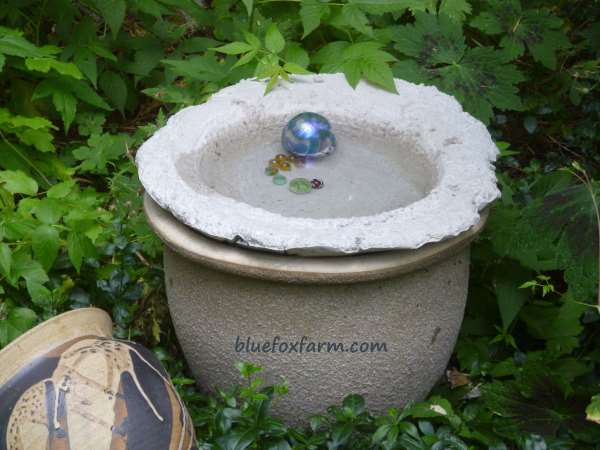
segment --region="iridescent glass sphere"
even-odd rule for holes
[[[285,150],[295,156],[303,157],[320,158],[332,153],[336,148],[336,142],[335,135],[332,133],[330,124],[326,118],[316,113],[310,112],[303,112],[292,118],[284,129],[282,135],[282,143]]]

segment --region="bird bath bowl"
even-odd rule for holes
[[[145,207],[149,222],[167,246],[164,258],[167,295],[176,331],[187,359],[199,383],[204,387],[225,386],[239,381],[234,362],[244,359],[263,366],[268,382],[289,381],[290,393],[276,405],[276,412],[293,422],[341,400],[349,393],[363,394],[372,410],[379,411],[424,397],[444,370],[455,343],[463,315],[468,283],[469,244],[485,224],[486,208],[498,195],[493,165],[497,150],[484,125],[463,111],[457,101],[435,89],[396,80],[398,96],[362,83],[353,91],[341,75],[298,76],[264,96],[264,82],[247,80],[221,91],[204,104],[182,110],[142,146],[137,156],[140,178],[147,192]],[[284,153],[281,142],[282,129],[291,118],[306,110],[326,116],[336,137],[337,150],[324,158],[292,164],[289,170],[280,170],[286,181],[265,175],[265,168],[276,154]],[[294,178],[319,179],[324,185],[301,196],[290,187]]]

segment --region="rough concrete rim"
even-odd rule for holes
[[[480,221],[480,211],[499,196],[493,164],[498,151],[485,126],[466,112],[454,98],[442,93],[435,87],[412,84],[401,80],[395,81],[399,96],[361,82],[354,91],[341,74],[318,75],[295,76],[291,83],[282,83],[268,95],[264,95],[265,82],[247,79],[221,91],[204,104],[186,108],[170,118],[167,124],[142,145],[137,155],[140,180],[151,197],[163,208],[168,210],[182,222],[210,237],[226,241],[243,242],[247,247],[298,254],[349,254],[382,250],[411,249],[459,235]],[[366,120],[380,127],[386,135],[410,134],[416,136],[438,173],[437,185],[422,199],[407,206],[371,216],[316,219],[283,216],[224,196],[207,186],[194,190],[183,180],[176,167],[176,159],[190,151],[201,152],[204,145],[227,123],[250,124],[263,120],[275,111],[291,116],[305,110],[346,117],[350,120]]]
[[[177,253],[195,262],[215,269],[234,274],[264,280],[305,284],[344,284],[379,280],[403,274],[409,273],[443,260],[455,254],[470,244],[482,230],[489,214],[488,208],[482,212],[480,221],[470,229],[454,238],[437,243],[432,243],[415,250],[402,250],[354,255],[311,257],[285,255],[242,248],[208,238],[178,221],[167,211],[163,209],[146,194],[144,200],[144,210],[150,226],[167,246]]]

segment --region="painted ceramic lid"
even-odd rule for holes
[[[296,76],[264,96],[265,82],[245,80],[221,91],[204,104],[186,108],[176,114],[139,149],[137,159],[140,179],[149,195],[182,222],[210,237],[257,249],[306,255],[334,255],[386,250],[413,249],[458,235],[479,222],[481,210],[499,196],[493,164],[498,151],[485,126],[463,110],[455,99],[431,87],[396,80],[397,95],[362,82],[353,90],[341,74]],[[282,152],[281,134],[288,121],[302,112],[314,112],[328,119],[337,142],[337,151],[323,158],[292,167],[285,179],[321,180],[323,188],[298,196],[286,186],[276,184],[264,171],[270,159]]]

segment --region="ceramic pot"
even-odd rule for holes
[[[217,386],[225,388],[240,381],[235,365],[237,361],[250,361],[264,368],[266,383],[289,382],[289,393],[274,405],[274,413],[293,424],[302,424],[310,414],[324,413],[327,406],[340,403],[347,394],[363,394],[371,411],[383,413],[389,408],[424,398],[443,374],[455,344],[461,326],[468,289],[470,243],[483,228],[488,213],[484,210],[480,224],[455,238],[413,250],[334,257],[307,257],[264,253],[238,247],[206,238],[183,224],[146,196],[145,208],[150,224],[165,243],[164,264],[169,307],[177,335],[187,360],[201,387],[209,390]]]
[[[108,314],[97,308],[84,308],[59,315],[39,325],[12,342],[0,352],[0,450],[189,450],[195,447],[194,429],[189,416],[166,372],[150,351],[135,343],[112,338],[112,323]]]

